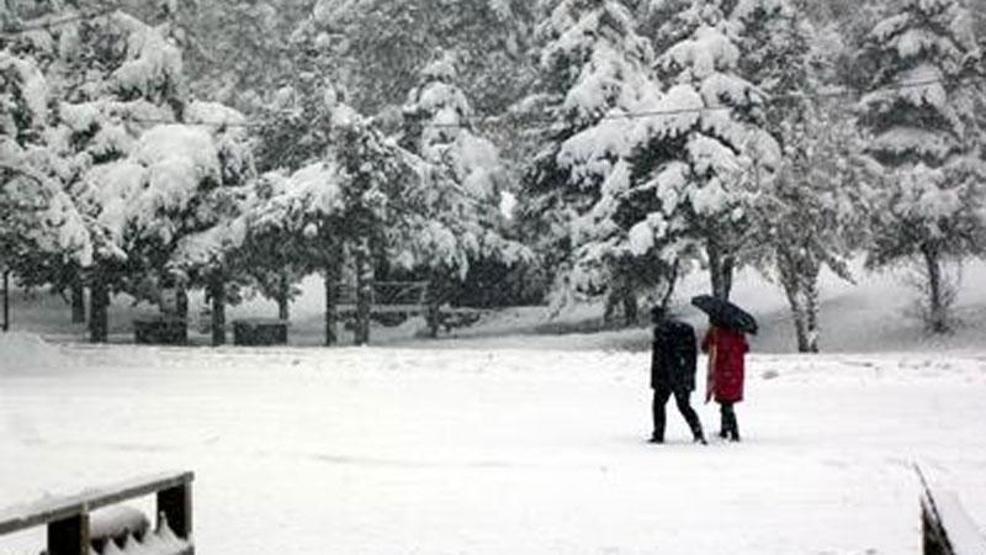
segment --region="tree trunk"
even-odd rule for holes
[[[226,344],[226,297],[225,284],[220,274],[217,273],[210,276],[209,285],[209,294],[211,301],[211,324],[212,346],[216,347],[221,346]]]
[[[605,299],[603,320],[605,325],[608,327],[614,323],[618,303],[618,294],[615,289],[611,289],[607,294]]]
[[[176,283],[175,287],[176,289],[176,316],[183,321],[188,322],[189,308],[188,293],[184,283]]]
[[[723,298],[727,300],[730,298],[733,285],[733,281],[735,272],[735,257],[731,255],[727,255],[723,257],[722,266],[722,278]]]
[[[85,323],[86,319],[85,296],[85,290],[83,284],[77,273],[72,277],[71,294],[72,322],[77,324],[81,323]]]
[[[636,325],[639,317],[639,309],[637,296],[632,287],[628,285],[624,288],[622,295],[622,299],[625,327],[631,327]]]
[[[707,251],[713,296],[725,300],[729,300],[731,292],[735,262],[733,257],[725,253],[717,242],[713,240],[709,240],[707,244]]]
[[[278,310],[278,319],[285,321],[290,320],[290,313],[289,302],[284,296],[280,296],[277,300]]]
[[[930,311],[928,324],[932,332],[939,334],[949,332],[948,328],[943,299],[943,288],[940,256],[936,249],[928,245],[923,245],[921,250],[924,256],[928,274],[929,284],[929,305]]]
[[[283,321],[289,320],[290,316],[290,286],[287,275],[284,273],[279,274],[279,284],[277,301],[278,307],[278,318]]]
[[[609,327],[615,324],[616,320],[617,310],[624,301],[625,297],[625,278],[618,274],[611,277],[609,290],[606,295],[603,319],[606,326]]]
[[[806,313],[808,339],[807,352],[816,354],[820,352],[819,345],[819,337],[820,333],[818,319],[819,302],[818,273],[818,268],[812,270],[811,274],[807,276],[805,281]]]
[[[328,246],[328,262],[324,269],[325,305],[325,346],[333,346],[339,342],[338,329],[338,315],[339,289],[342,276],[343,253],[341,243],[332,239]]]
[[[441,276],[436,272],[430,274],[430,280],[427,287],[426,296],[426,320],[430,338],[437,339],[441,323],[440,307],[441,301]]]
[[[10,315],[9,300],[10,278],[10,270],[3,270],[3,277],[3,332],[9,332],[10,328]]]
[[[810,352],[810,338],[807,325],[806,310],[796,288],[792,288],[785,285],[785,291],[791,311],[796,334],[798,353],[806,353]]]
[[[806,307],[803,301],[803,293],[800,280],[788,253],[778,253],[779,257],[777,263],[780,280],[789,304],[795,329],[798,352],[803,353],[809,352],[810,344],[806,313]]]
[[[330,264],[325,270],[324,280],[325,296],[325,346],[329,347],[338,343],[338,333],[337,326],[338,316],[337,309],[338,283]]]
[[[362,238],[358,247],[354,250],[356,271],[356,296],[356,317],[354,333],[354,343],[358,346],[367,345],[370,339],[370,321],[373,299],[373,287],[374,273],[372,265],[371,254],[368,239]]]
[[[94,272],[90,286],[90,317],[89,321],[90,341],[93,343],[106,343],[108,340],[108,308],[110,299],[108,286],[98,272]]]

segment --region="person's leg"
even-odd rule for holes
[[[731,404],[730,416],[731,424],[731,441],[738,442],[740,441],[740,435],[738,427],[738,423],[734,405]]]
[[[660,388],[654,390],[653,402],[652,404],[653,426],[654,426],[651,441],[657,443],[663,442],[666,424],[666,415],[665,406],[670,396],[670,391],[666,389]]]
[[[730,426],[729,413],[732,409],[731,404],[725,403],[720,403],[720,429],[718,435],[720,438],[725,439],[729,436]]]
[[[697,414],[690,405],[690,392],[676,392],[675,397],[676,403],[679,411],[685,419],[692,431],[694,440],[704,444],[705,440],[701,422]]]
[[[732,441],[740,441],[737,418],[735,414],[734,403],[722,403],[722,413],[723,429],[720,433],[720,437],[726,438],[727,437]]]

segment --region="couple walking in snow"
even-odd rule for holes
[[[686,323],[670,318],[662,307],[654,307],[651,312],[654,331],[651,371],[651,386],[654,392],[652,409],[654,430],[649,442],[663,443],[666,424],[666,404],[673,395],[678,408],[690,427],[695,441],[706,445],[701,421],[690,403],[691,394],[696,388],[695,380],[697,365],[697,342],[693,327]],[[742,400],[744,383],[744,357],[749,348],[744,333],[712,324],[701,344],[702,351],[709,354],[709,367],[706,398],[706,403],[713,399],[720,405],[721,419],[720,437],[732,441],[740,440],[734,405]]]

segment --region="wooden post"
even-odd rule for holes
[[[160,521],[162,513],[167,520],[168,525],[175,535],[184,540],[190,540],[192,532],[192,496],[191,483],[185,483],[157,493],[157,510],[158,526],[162,525]]]
[[[3,270],[3,332],[9,332],[10,326],[9,301],[9,280],[10,270]]]
[[[89,514],[83,513],[58,521],[50,523],[47,528],[47,537],[48,555],[88,555],[90,542],[89,533]]]

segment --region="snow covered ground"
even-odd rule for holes
[[[693,446],[678,414],[671,412],[668,445],[650,445],[646,354],[611,351],[504,349],[190,349],[45,345],[28,335],[13,334],[0,341],[0,505],[25,502],[170,468],[195,470],[195,538],[200,552],[213,554],[292,553],[721,553],[902,554],[919,552],[919,489],[911,464],[920,461],[933,481],[957,491],[976,522],[986,523],[986,350],[947,354],[791,356],[752,356],[748,401],[738,408],[745,443]],[[0,553],[30,553],[41,537],[41,531],[0,539]],[[715,409],[706,405],[699,410],[709,431],[718,429]]]

